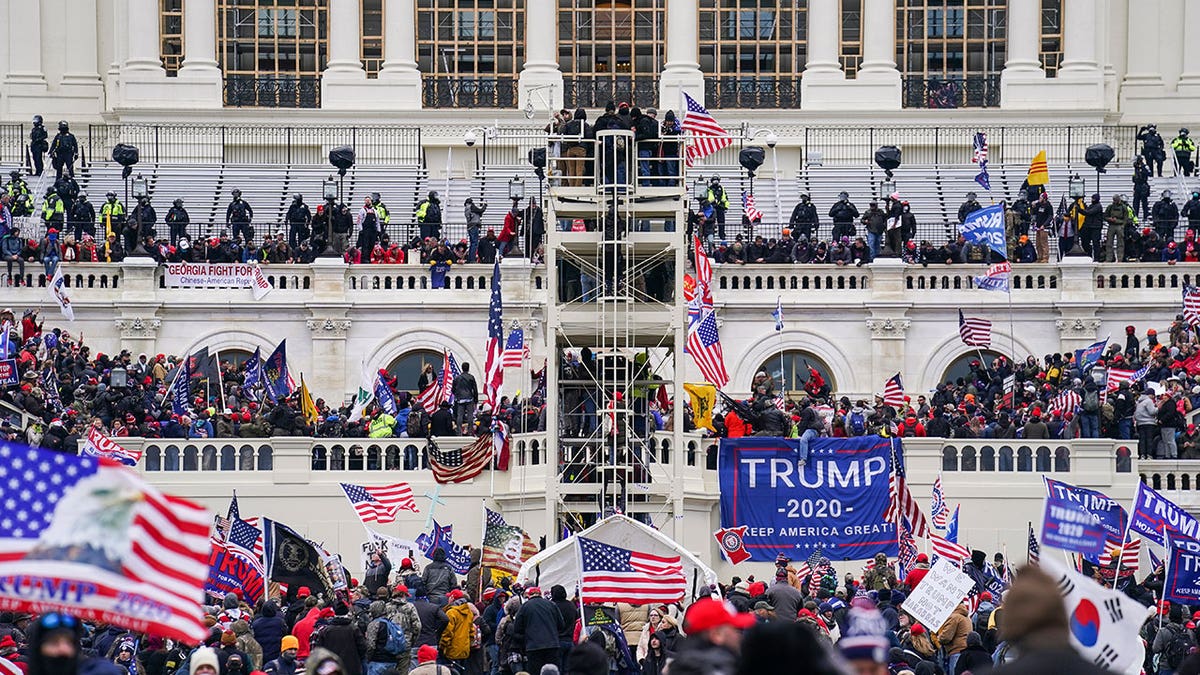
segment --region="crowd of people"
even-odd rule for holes
[[[842,580],[825,558],[809,573],[781,553],[766,581],[749,576],[703,589],[696,600],[665,604],[584,604],[563,586],[521,586],[506,576],[497,584],[480,582],[492,575],[474,560],[466,576],[456,575],[439,548],[421,571],[408,557],[394,565],[385,554],[373,553],[362,576],[338,590],[292,586],[252,602],[231,591],[202,606],[208,633],[199,644],[141,634],[114,625],[81,621],[63,614],[0,613],[0,661],[27,675],[176,675],[485,675],[775,675],[788,673],[826,675],[961,675],[995,670],[999,675],[1060,672],[1095,675],[1109,672],[1072,650],[1070,621],[1056,579],[1033,565],[1016,570],[999,552],[991,563],[983,551],[974,551],[962,568],[978,585],[940,626],[927,626],[905,611],[905,602],[926,580],[931,565],[923,553],[907,571],[881,553],[859,573],[847,572]],[[1156,609],[1140,628],[1144,673],[1191,674],[1200,669],[1195,620],[1187,606],[1154,600],[1164,585],[1162,566],[1138,580],[1133,572],[1108,575],[1084,562],[1084,573],[1109,586],[1114,583],[1130,597]],[[980,579],[1001,578],[1012,582],[1000,595],[983,589]]]

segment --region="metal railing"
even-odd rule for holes
[[[81,147],[86,147],[88,157],[106,160],[117,143],[127,143],[138,147],[142,163],[328,164],[328,150],[342,144],[355,148],[357,165],[419,165],[423,162],[420,127],[378,126],[362,127],[338,126],[217,125],[177,123],[173,124],[89,124],[86,139],[80,139]]]
[[[801,103],[801,77],[786,78],[756,77],[752,78],[738,77],[706,77],[705,82],[705,103],[708,108],[717,109],[743,108],[750,109],[792,109],[799,108]]]
[[[999,74],[958,77],[927,77],[919,75],[903,76],[902,106],[907,108],[951,109],[964,108],[981,108],[998,107],[1000,103],[1000,77]]]
[[[321,97],[320,76],[301,76],[227,75],[224,81],[224,105],[232,107],[307,108],[319,108]]]
[[[581,107],[602,108],[610,101],[617,104],[626,102],[633,106],[654,106],[658,104],[658,78],[648,76],[642,77],[620,76],[598,76],[594,77],[564,77],[564,102],[567,108]]]
[[[428,77],[423,78],[422,89],[423,106],[427,108],[514,108],[517,104],[517,83],[515,78],[509,77],[479,78]]]

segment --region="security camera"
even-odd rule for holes
[[[528,102],[524,109],[524,114],[527,119],[533,119],[536,112],[532,102]]]
[[[767,133],[767,135],[765,140],[769,148],[773,148],[777,145],[778,139],[774,132]]]
[[[478,138],[476,133],[472,130],[466,132],[464,136],[464,141],[468,147],[473,147],[476,142],[477,142]]]

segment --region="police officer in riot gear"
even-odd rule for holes
[[[438,193],[430,190],[426,199],[419,204],[416,210],[416,216],[419,226],[419,233],[422,240],[430,238],[440,239],[441,233],[442,215]]]
[[[1149,124],[1140,128],[1136,136],[1137,140],[1142,142],[1141,154],[1150,168],[1157,167],[1157,176],[1162,178],[1162,169],[1165,158],[1165,142],[1158,132],[1155,124]]]
[[[44,156],[49,149],[48,138],[48,133],[43,124],[43,119],[41,115],[35,115],[33,118],[33,125],[29,137],[30,143],[29,148],[34,176],[41,176],[44,170]]]
[[[61,178],[64,172],[73,178],[74,174],[74,163],[78,156],[78,146],[76,138],[69,130],[68,124],[65,120],[58,123],[58,132],[54,138],[49,150],[52,163],[56,171],[56,179]]]
[[[226,217],[226,225],[230,228],[234,240],[240,239],[247,244],[253,237],[253,229],[251,225],[253,214],[253,210],[249,204],[241,198],[241,189],[232,189],[232,200],[227,208]]]
[[[77,240],[81,241],[84,235],[95,236],[95,225],[96,215],[94,207],[88,200],[87,192],[81,192],[78,196],[68,214],[69,222]]]
[[[175,199],[165,218],[169,231],[169,238],[171,245],[177,245],[178,240],[187,236],[187,228],[190,223],[190,217],[187,211],[184,207],[184,201],[181,199]]]
[[[293,201],[288,210],[286,217],[288,229],[289,246],[294,250],[298,248],[301,242],[308,240],[311,236],[312,216],[308,206],[304,204],[302,194],[293,194]]]
[[[808,194],[801,194],[799,203],[794,208],[789,221],[789,225],[792,231],[792,237],[808,239],[818,230],[819,224],[817,210],[811,202]]]

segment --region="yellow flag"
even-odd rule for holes
[[[699,384],[684,383],[684,389],[689,395],[693,413],[694,424],[697,429],[706,428],[715,432],[712,419],[716,401],[716,386],[707,383]]]
[[[318,412],[310,392],[307,387],[302,374],[301,379],[301,402],[302,412],[309,424],[316,425],[318,417]]]
[[[1041,150],[1034,158],[1031,163],[1027,177],[1027,183],[1031,186],[1043,186],[1048,185],[1049,179],[1047,159],[1047,155],[1045,150]]]

